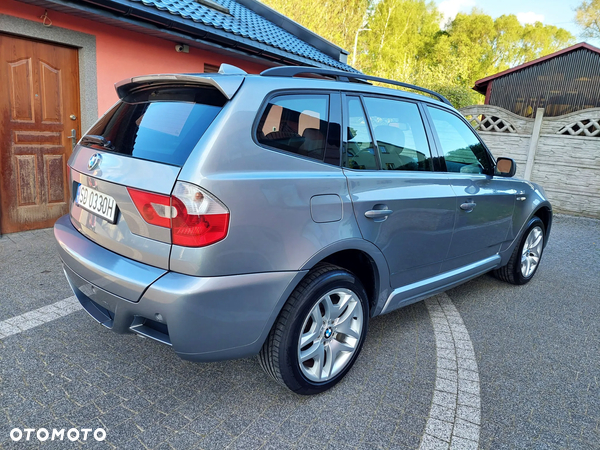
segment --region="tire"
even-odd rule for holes
[[[316,267],[303,279],[290,296],[279,315],[259,354],[259,361],[264,371],[280,384],[301,395],[309,395],[321,393],[331,388],[343,378],[353,365],[361,349],[368,329],[369,307],[366,293],[360,280],[350,272],[334,265],[324,264]]]
[[[543,252],[545,240],[545,227],[542,221],[538,217],[534,217],[530,219],[519,243],[515,248],[507,264],[493,272],[494,276],[503,281],[516,285],[522,285],[528,283],[534,276],[539,266]]]

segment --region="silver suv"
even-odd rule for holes
[[[261,366],[275,380],[300,394],[315,394],[332,387],[350,370],[364,343],[369,319],[415,302],[490,271],[509,283],[525,284],[535,275],[550,229],[553,212],[542,188],[530,182],[513,178],[516,163],[506,157],[495,160],[468,122],[440,95],[416,86],[357,74],[305,67],[277,67],[253,76],[231,66],[222,66],[220,74],[153,75],[130,78],[115,85],[121,100],[100,119],[80,141],[69,162],[72,193],[70,214],[59,219],[54,228],[67,280],[86,311],[101,324],[119,333],[134,332],[169,345],[186,360],[211,361],[259,355]],[[407,87],[437,98],[371,85],[369,80]]]

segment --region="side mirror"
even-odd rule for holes
[[[508,177],[513,177],[516,172],[516,163],[512,158],[499,157],[497,160],[495,174],[499,176]]]

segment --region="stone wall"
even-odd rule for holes
[[[543,109],[538,110],[535,119],[524,118],[498,107],[486,105],[477,105],[460,109],[461,113],[470,121],[495,156],[504,156],[512,158],[517,162],[517,176],[536,182],[543,186],[556,212],[600,218],[600,108],[588,109],[557,117],[543,117]]]

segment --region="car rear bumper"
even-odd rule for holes
[[[214,277],[194,277],[147,266],[104,249],[79,233],[71,224],[69,216],[63,216],[55,225],[55,233],[68,282],[85,310],[98,322],[118,333],[135,332],[172,346],[175,352],[184,359],[200,361],[211,361],[244,357],[258,353],[283,304],[305,272],[273,272]]]

